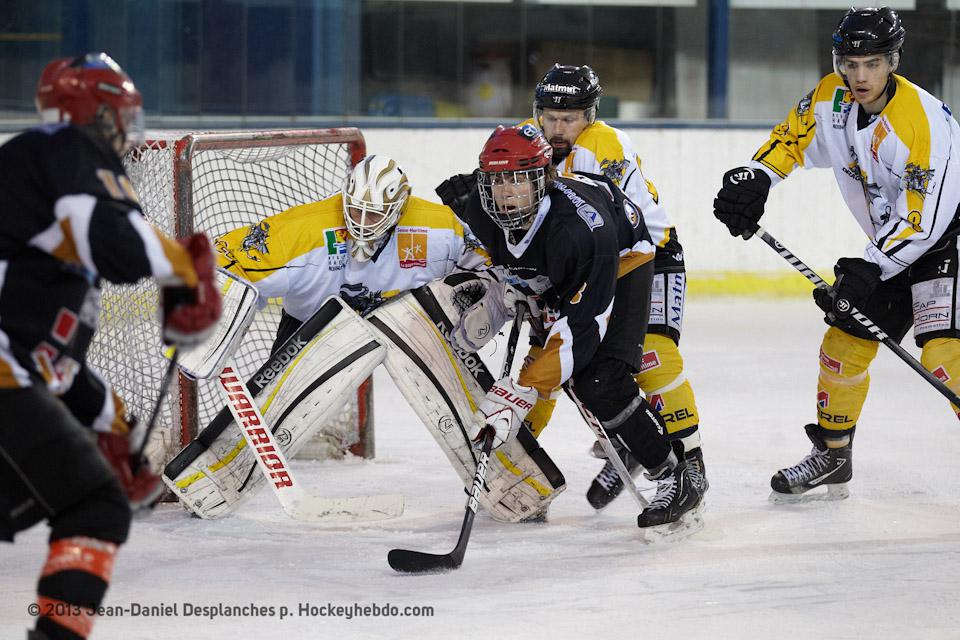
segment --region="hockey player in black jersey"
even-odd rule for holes
[[[15,534],[45,519],[50,525],[49,554],[39,579],[37,627],[27,637],[36,640],[76,639],[89,637],[94,619],[91,610],[100,605],[110,579],[117,547],[126,541],[133,510],[151,505],[160,493],[160,479],[133,452],[138,451],[135,423],[109,384],[84,362],[98,323],[101,279],[123,284],[154,276],[162,287],[164,339],[183,346],[201,340],[220,316],[220,298],[213,282],[213,255],[206,237],[197,234],[181,244],[152,228],[142,217],[137,196],[121,164],[121,155],[142,137],[141,96],[130,79],[110,57],[103,53],[52,61],[41,74],[36,102],[45,125],[17,135],[0,148],[0,417],[0,540],[13,541]]]
[[[527,358],[516,382],[507,377],[497,382],[480,404],[475,430],[488,423],[496,428],[498,440],[513,436],[538,397],[544,398],[563,384],[587,419],[600,421],[610,437],[631,452],[658,484],[656,496],[638,518],[638,526],[674,530],[683,515],[691,512],[690,522],[699,522],[701,492],[690,480],[681,442],[669,443],[662,418],[639,391],[633,375],[639,370],[649,305],[655,249],[639,211],[612,182],[602,176],[558,176],[551,162],[552,148],[537,128],[529,124],[495,130],[481,151],[477,186],[461,209],[464,220],[489,253],[494,264],[507,271],[507,282],[539,297],[545,308],[533,324],[531,340],[539,347]],[[506,319],[494,296],[489,295],[464,312],[452,338],[463,348],[476,347]]]

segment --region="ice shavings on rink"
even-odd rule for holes
[[[131,541],[121,551],[105,605],[177,606],[177,615],[103,617],[97,623],[92,638],[121,640],[180,638],[203,640],[331,638],[750,638],[757,637],[913,639],[957,638],[960,633],[960,423],[938,394],[882,346],[871,370],[872,388],[858,428],[850,499],[841,502],[775,506],[767,501],[770,474],[810,452],[802,426],[814,417],[818,344],[825,327],[811,301],[693,300],[688,306],[682,346],[703,422],[704,451],[710,485],[703,531],[677,544],[641,545],[634,504],[625,494],[600,514],[588,506],[583,494],[603,463],[586,455],[593,437],[565,398],[541,441],[565,474],[569,489],[553,503],[547,523],[504,525],[479,514],[463,566],[449,575],[400,576],[387,567],[386,554],[394,546],[446,554],[456,543],[465,497],[456,475],[382,370],[375,379],[376,460],[295,464],[294,468],[314,492],[335,496],[396,492],[406,495],[406,514],[395,520],[360,526],[314,525],[287,519],[270,492],[262,491],[234,515],[218,522],[193,519],[177,506],[167,504],[134,525]],[[20,535],[16,545],[0,545],[0,638],[24,638],[39,569],[46,554],[46,528],[39,527]],[[330,617],[331,605],[352,613],[355,603],[386,608],[433,607],[433,616]],[[213,616],[230,605],[272,607],[275,615]],[[502,351],[488,359],[498,369]]]

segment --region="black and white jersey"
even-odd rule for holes
[[[86,378],[84,363],[86,351],[96,329],[100,306],[100,279],[127,284],[152,275],[167,283],[194,286],[198,280],[187,251],[178,243],[152,228],[143,218],[135,191],[113,151],[76,126],[62,123],[29,130],[0,145],[0,388],[24,387],[43,381],[56,393],[66,393],[76,377]]]
[[[628,200],[616,186],[601,176],[573,175],[558,178],[538,209],[528,230],[511,234],[499,227],[482,209],[478,192],[473,194],[464,213],[465,222],[487,250],[494,265],[509,272],[508,281],[523,290],[538,294],[550,309],[544,326],[548,331],[543,350],[536,359],[525,367],[518,381],[522,385],[535,387],[544,397],[589,363],[603,338],[612,309],[617,278],[653,259],[655,249],[638,207]]]

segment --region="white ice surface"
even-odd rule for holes
[[[407,511],[400,519],[358,527],[312,525],[287,519],[268,491],[258,494],[235,515],[221,521],[192,520],[176,505],[162,505],[149,519],[138,521],[119,557],[106,605],[178,603],[180,616],[99,618],[93,637],[102,639],[443,638],[838,638],[903,639],[960,638],[960,424],[937,393],[883,347],[872,367],[872,387],[856,438],[851,498],[841,502],[776,507],[767,502],[769,477],[777,468],[795,463],[810,450],[801,426],[813,418],[818,346],[824,327],[809,300],[766,302],[693,300],[688,308],[682,348],[701,414],[709,480],[705,530],[682,542],[654,545],[640,544],[634,503],[625,494],[601,514],[588,507],[583,494],[601,462],[587,456],[592,436],[565,398],[541,441],[567,476],[568,490],[553,503],[548,523],[506,526],[479,515],[462,569],[450,574],[412,577],[394,574],[385,559],[394,546],[443,553],[455,546],[465,495],[447,461],[384,374],[376,377],[376,460],[296,464],[295,468],[314,492],[338,496],[377,492],[400,492],[406,495]],[[0,638],[23,638],[39,568],[46,553],[46,528],[41,526],[19,535],[16,545],[0,545]],[[298,603],[349,605],[433,606],[433,617],[364,617],[350,619],[297,615]],[[204,618],[183,616],[183,603],[287,606],[291,617]],[[489,360],[499,370],[499,353]]]

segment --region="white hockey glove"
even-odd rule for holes
[[[485,424],[495,429],[494,448],[498,447],[515,436],[529,411],[534,407],[538,394],[534,388],[516,385],[508,375],[495,383],[480,402],[474,415],[475,420],[467,433],[474,442],[479,442],[480,433]]]
[[[514,318],[517,312],[517,305],[522,304],[531,310],[534,316],[539,310],[539,306],[534,299],[529,299],[513,286],[491,278],[485,280],[486,290],[481,298],[465,310],[461,315],[456,325],[451,331],[450,338],[456,348],[475,353],[492,340],[503,325]]]

